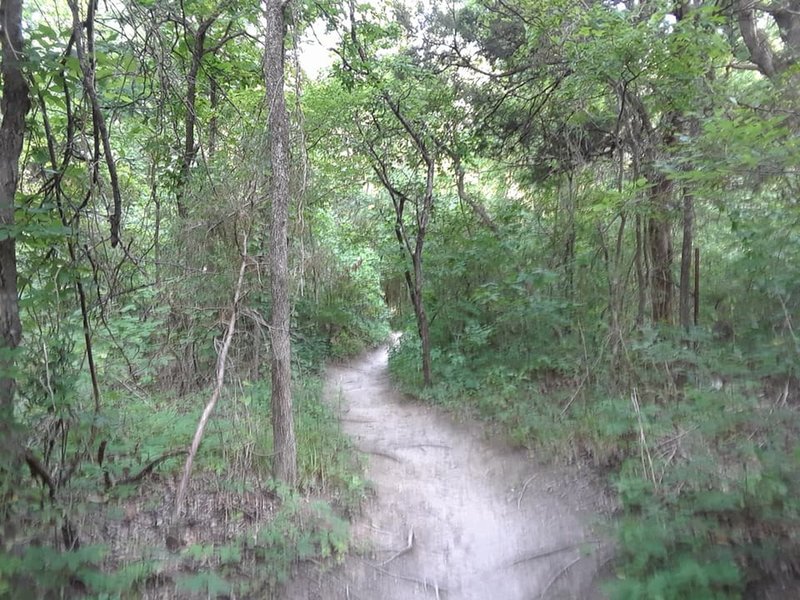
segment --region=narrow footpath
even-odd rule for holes
[[[354,525],[356,551],[339,569],[305,576],[289,584],[282,597],[294,600],[400,600],[422,598],[473,600],[600,599],[597,573],[610,556],[610,548],[589,528],[598,518],[601,502],[590,479],[577,471],[541,467],[526,454],[489,437],[479,423],[461,423],[440,410],[407,398],[392,388],[387,372],[387,347],[368,352],[352,362],[327,369],[327,399],[340,413],[343,429],[369,458],[368,476],[375,493]]]

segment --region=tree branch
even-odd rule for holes
[[[246,236],[243,243],[243,254],[233,300],[230,309],[230,315],[226,332],[224,336],[221,350],[217,358],[216,367],[216,383],[210,399],[204,410],[200,420],[187,457],[182,477],[177,491],[174,510],[175,519],[180,516],[182,509],[186,491],[190,477],[194,458],[198,450],[205,428],[222,391],[224,380],[226,361],[235,329],[244,276],[249,260],[247,253],[247,241]]]

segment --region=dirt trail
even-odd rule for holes
[[[487,439],[480,425],[458,423],[438,409],[409,400],[394,390],[388,379],[386,347],[368,353],[353,362],[328,369],[328,398],[340,411],[343,429],[353,438],[358,448],[369,455],[368,477],[374,483],[375,495],[355,525],[355,543],[365,551],[331,572],[308,575],[290,585],[281,597],[296,599],[351,599],[400,600],[426,597],[459,600],[586,599],[601,598],[595,575],[610,551],[588,529],[600,501],[594,493],[595,486],[582,475],[541,467],[524,454]]]

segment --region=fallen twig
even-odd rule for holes
[[[164,461],[177,456],[187,454],[187,450],[183,449],[167,452],[149,463],[134,475],[117,481],[113,485],[122,485],[135,483],[142,479],[151,472],[152,472],[154,468]]]
[[[589,376],[588,373],[580,382],[574,393],[562,409],[560,415],[561,417],[565,416],[567,412],[583,388],[584,384],[588,380]]]
[[[566,551],[575,549],[587,544],[593,544],[595,545],[603,543],[599,540],[586,540],[578,542],[572,543],[559,547],[541,551],[529,556],[524,557],[516,560],[508,566],[511,567],[527,562],[547,557]]]
[[[408,534],[407,545],[402,549],[398,551],[390,557],[385,560],[377,565],[382,567],[396,559],[401,556],[411,551],[413,547],[414,535],[413,528],[410,528]]]
[[[380,573],[399,580],[406,581],[420,585],[427,589],[431,585],[433,586],[438,599],[440,592],[447,593],[447,589],[441,587],[435,582],[432,583],[426,580],[400,574],[394,573],[378,565],[367,561],[363,561],[371,567]]]
[[[579,556],[568,564],[555,575],[545,587],[539,596],[540,600],[544,598],[546,594],[549,590],[559,578],[565,574],[569,569],[580,561],[584,557]]]
[[[679,431],[676,435],[670,437],[659,441],[656,445],[656,447],[660,448],[667,445],[680,441],[683,437],[699,428],[699,426],[694,426],[687,429]]]
[[[392,460],[398,463],[404,462],[398,457],[394,455],[384,452],[377,450],[365,449],[360,450],[367,454],[379,456]]]
[[[519,510],[521,507],[521,502],[523,498],[528,486],[538,475],[537,473],[528,478],[524,483],[522,489],[518,497],[517,506]]]
[[[452,449],[451,447],[443,444],[427,443],[418,444],[400,446],[397,448],[406,449],[425,448],[427,447],[445,449],[449,450]]]

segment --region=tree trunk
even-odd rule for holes
[[[646,308],[647,279],[643,262],[644,248],[642,221],[641,216],[637,213],[635,217],[635,251],[634,262],[637,287],[637,304],[636,325],[640,327],[644,324]]]
[[[422,248],[423,244],[419,242],[420,238],[418,237],[417,250],[412,257],[414,272],[414,292],[412,297],[421,345],[423,382],[426,387],[432,385],[431,356],[430,332],[429,324],[423,300],[423,290],[424,278],[422,266]]]
[[[750,0],[734,0],[730,6],[737,19],[742,39],[749,52],[751,62],[756,65],[760,72],[774,81],[793,68],[800,59],[800,0],[789,0],[785,2],[765,3],[757,3]],[[766,13],[771,18],[781,39],[779,44],[773,44],[772,36],[768,31]],[[788,83],[795,84],[797,75],[793,75]]]
[[[291,486],[296,483],[296,446],[292,412],[290,318],[288,255],[289,161],[289,125],[284,96],[284,5],[282,0],[265,0],[266,42],[264,65],[267,101],[269,106],[269,121],[272,216],[269,254],[271,278],[272,311],[271,324],[272,364],[271,372],[272,384],[272,420],[274,443],[274,474],[277,479]]]
[[[692,323],[692,292],[691,287],[692,271],[693,231],[694,209],[694,199],[692,194],[688,189],[684,189],[683,198],[683,234],[681,254],[680,286],[679,290],[680,294],[679,302],[680,324],[684,330],[688,330]]]
[[[406,244],[410,253],[414,270],[414,290],[412,296],[421,344],[423,379],[424,386],[428,387],[432,384],[431,355],[429,324],[424,306],[423,292],[424,286],[424,276],[422,260],[424,244],[428,226],[433,210],[434,181],[435,177],[435,161],[422,132],[409,121],[401,110],[400,105],[389,97],[388,93],[384,92],[383,97],[387,105],[401,124],[419,153],[425,166],[425,187],[422,197],[415,203],[416,229],[415,243],[413,251],[408,243]]]
[[[404,224],[404,212],[407,200],[389,181],[385,169],[385,165],[381,165],[382,168],[375,168],[376,173],[392,197],[395,213],[395,233],[404,262],[407,255],[411,258],[412,270],[405,266],[404,279],[417,323],[418,335],[421,343],[423,380],[425,387],[430,386],[432,382],[430,336],[428,320],[422,297],[423,291],[424,275],[422,265],[422,252],[424,245],[424,235],[421,239],[418,233],[413,251],[410,241],[406,235]],[[372,155],[377,160],[378,155]]]
[[[577,238],[575,215],[576,211],[574,178],[574,174],[571,172],[567,174],[567,188],[566,199],[563,205],[563,209],[566,213],[566,236],[563,242],[563,255],[562,262],[564,273],[563,291],[566,299],[570,301],[574,299],[575,246]]]
[[[366,146],[374,162],[373,169],[378,178],[391,197],[395,212],[395,234],[400,246],[401,253],[411,259],[412,269],[406,267],[404,277],[416,318],[418,332],[421,344],[423,381],[425,387],[432,385],[431,350],[429,323],[423,300],[424,279],[423,262],[423,252],[427,226],[433,211],[433,201],[435,170],[435,162],[423,136],[402,113],[398,104],[391,100],[387,93],[383,93],[384,100],[408,134],[413,144],[419,152],[426,167],[425,187],[423,196],[413,203],[406,194],[393,184],[390,178],[388,165],[368,142]],[[415,208],[416,224],[413,247],[405,226],[405,206],[412,202]]]
[[[219,105],[219,86],[215,79],[211,79],[210,84],[209,100],[211,111],[211,116],[209,121],[208,150],[208,155],[209,159],[213,157],[216,151],[217,138],[218,132],[218,117],[217,113]]]
[[[694,291],[693,295],[694,303],[693,308],[694,316],[693,314],[695,328],[699,325],[700,297],[700,249],[696,247],[694,250]]]
[[[662,175],[658,175],[651,189],[651,212],[648,222],[648,239],[651,268],[651,284],[652,318],[654,323],[670,324],[672,318],[672,302],[673,292],[672,269],[672,253],[671,224],[669,216],[669,200],[672,187],[670,181]]]
[[[22,0],[0,0],[0,21],[4,29],[0,41],[2,48],[2,64],[1,69],[3,85],[0,107],[3,117],[0,126],[0,226],[4,231],[0,244],[0,345],[0,437],[4,446],[10,442],[9,432],[13,421],[13,409],[15,382],[13,374],[13,353],[21,338],[21,327],[18,302],[14,212],[15,198],[19,177],[19,158],[22,150],[25,127],[25,116],[30,106],[29,90],[20,65],[23,56],[22,15]]]
[[[95,169],[99,161],[99,142],[101,142],[111,186],[113,199],[113,210],[109,216],[110,230],[110,242],[112,247],[116,247],[120,241],[120,237],[122,202],[120,187],[115,160],[111,149],[109,133],[96,88],[93,51],[94,44],[92,31],[94,15],[92,7],[85,22],[81,19],[79,3],[75,0],[68,0],[73,22],[73,36],[75,43],[75,49],[81,71],[84,91],[89,100],[92,109],[93,133],[95,140]],[[87,31],[86,49],[84,47],[83,32],[85,26]],[[90,3],[90,7],[95,6]]]
[[[186,81],[187,88],[186,93],[185,107],[186,113],[184,125],[184,145],[177,195],[177,211],[180,218],[185,219],[188,215],[188,210],[185,203],[185,190],[194,161],[198,151],[195,140],[196,112],[197,78],[205,50],[205,39],[207,31],[213,20],[203,22],[194,38],[194,44],[191,48],[191,62]]]

